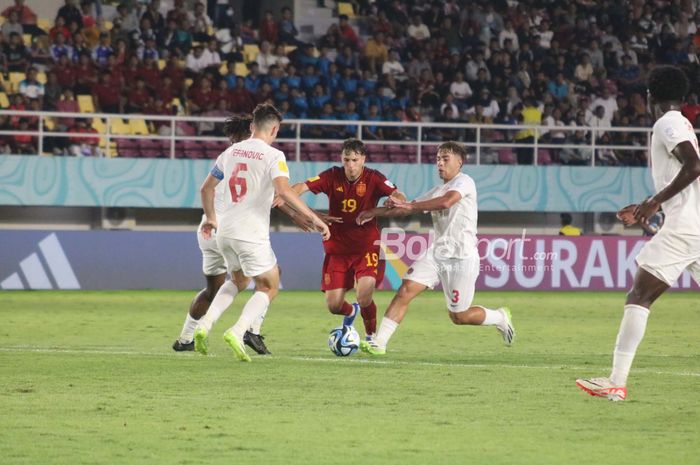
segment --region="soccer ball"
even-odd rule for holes
[[[343,357],[352,355],[354,353],[358,350],[360,342],[360,337],[357,331],[351,326],[339,326],[331,331],[329,336],[328,343],[330,350],[337,356]]]

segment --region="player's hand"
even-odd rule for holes
[[[321,234],[323,241],[326,241],[330,239],[331,235],[328,225],[324,223],[322,223],[318,226],[318,230]]]
[[[661,205],[652,196],[635,207],[634,213],[634,217],[636,221],[646,223],[649,219],[652,216],[660,209]]]
[[[203,224],[201,228],[202,235],[204,239],[211,239],[212,237],[213,231],[217,230],[218,226],[216,220],[211,220],[207,219]]]
[[[627,206],[626,206],[617,212],[616,217],[623,222],[624,226],[629,226],[633,225],[637,223],[637,221],[634,215],[635,211],[639,204],[632,204]]]
[[[276,208],[284,205],[285,203],[285,201],[277,194],[276,194],[273,199],[272,208]]]
[[[366,210],[359,213],[356,219],[356,223],[359,225],[362,225],[370,221],[375,217],[374,213],[371,212],[371,210]]]
[[[316,212],[317,216],[325,223],[328,225],[332,223],[343,223],[343,221],[342,217],[339,217],[331,216],[327,214]]]
[[[383,205],[388,208],[392,208],[396,206],[397,203],[404,202],[408,199],[406,197],[403,193],[396,191],[394,191],[386,200]]]
[[[408,210],[412,210],[414,209],[413,202],[403,201],[401,201],[397,200],[393,202],[394,204],[394,208],[398,208]]]

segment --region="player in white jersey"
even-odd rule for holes
[[[328,226],[303,203],[289,185],[289,174],[284,154],[270,145],[276,138],[282,118],[278,110],[268,104],[261,104],[253,111],[252,138],[234,144],[221,154],[201,188],[202,200],[206,218],[201,229],[204,238],[208,239],[215,229],[218,248],[225,258],[227,269],[233,277],[238,272],[254,279],[256,291],[246,304],[236,324],[224,333],[224,339],[241,361],[251,361],[243,346],[243,336],[250,326],[266,312],[270,303],[277,294],[279,286],[279,269],[269,238],[270,211],[275,193],[297,211],[315,224],[326,241],[330,236]],[[208,353],[208,334],[212,326],[227,308],[241,289],[230,285],[232,294],[224,299],[219,299],[223,286],[210,306],[205,319],[194,332],[195,350],[204,354]],[[219,214],[214,204],[217,186],[223,181],[224,187],[224,205]]]
[[[202,221],[197,230],[197,238],[199,247],[202,253],[202,268],[206,281],[206,287],[199,292],[192,301],[180,335],[172,346],[174,351],[194,351],[194,332],[207,311],[222,285],[226,287],[220,296],[221,300],[231,296],[231,292],[234,286],[241,290],[246,289],[251,280],[240,271],[236,272],[230,281],[226,281],[226,266],[223,254],[219,251],[215,237],[204,239],[200,230],[206,218],[203,214]],[[223,129],[224,135],[234,144],[250,137],[250,127],[252,120],[250,116],[232,116],[226,119]],[[253,323],[251,327],[244,335],[244,343],[261,355],[270,354],[260,333],[264,315]],[[302,230],[308,231],[313,225],[307,222],[297,213],[286,205],[277,207],[290,217]],[[215,209],[219,215],[225,206],[223,199],[224,191],[224,184],[220,183],[216,186],[215,203]],[[203,322],[207,327],[212,325]]]
[[[652,70],[648,79],[648,107],[655,119],[651,142],[651,169],[656,194],[637,205],[631,205],[622,209],[617,215],[628,225],[646,222],[662,207],[667,218],[658,233],[644,245],[636,259],[638,267],[632,288],[627,295],[624,311],[614,350],[612,370],[609,377],[577,379],[577,386],[591,395],[617,401],[627,398],[627,378],[638,347],[645,333],[650,307],[680,276],[688,268],[696,282],[700,284],[700,156],[698,150],[698,142],[691,123],[681,114],[680,109],[689,87],[688,79],[680,68],[669,66],[660,66]]]
[[[475,289],[475,283],[480,270],[480,261],[477,249],[477,194],[474,182],[470,177],[460,171],[467,154],[463,146],[455,142],[445,142],[437,148],[437,167],[439,176],[445,182],[410,202],[402,201],[390,198],[385,207],[363,211],[357,218],[358,225],[378,216],[401,216],[417,212],[431,212],[434,229],[434,240],[424,254],[411,265],[400,287],[385,313],[375,338],[370,341],[362,341],[360,349],[372,355],[382,355],[386,353],[386,345],[403,318],[411,301],[426,289],[441,283],[449,316],[452,322],[459,325],[495,325],[507,346],[512,344],[515,335],[509,310],[505,308],[491,309],[478,305],[472,305]]]

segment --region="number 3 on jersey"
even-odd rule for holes
[[[229,186],[231,194],[231,199],[233,203],[237,203],[243,199],[247,192],[247,185],[246,178],[240,176],[240,173],[247,171],[247,167],[246,163],[239,163],[235,164],[229,179]]]
[[[357,203],[356,199],[350,198],[351,199],[346,199],[342,200],[342,212],[352,213],[353,212],[357,209]]]

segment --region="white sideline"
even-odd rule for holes
[[[255,358],[254,362],[266,362],[270,360],[286,360],[306,362],[344,363],[394,365],[463,368],[496,368],[542,370],[568,370],[586,372],[609,369],[607,366],[588,365],[584,366],[566,365],[542,365],[463,363],[448,363],[417,361],[407,361],[384,359],[379,360],[365,357],[361,358],[334,358],[291,356],[273,356]],[[21,346],[0,347],[0,353],[33,353],[66,354],[78,355],[82,354],[115,355],[162,357],[170,358],[177,357],[202,357],[197,354],[186,354],[170,352],[149,352],[120,350],[115,348],[95,349],[79,349],[54,347]],[[669,371],[641,368],[637,368],[634,372],[659,375],[700,377],[700,372],[678,371]],[[208,355],[207,358],[218,357],[231,358],[230,354],[226,353]]]

